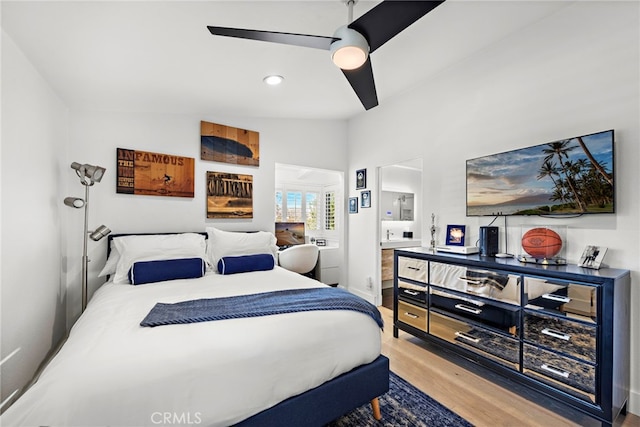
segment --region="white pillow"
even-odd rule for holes
[[[182,258],[201,258],[207,262],[205,236],[195,233],[181,233],[179,234],[155,235],[137,235],[117,237],[113,239],[114,245],[120,256],[118,260],[114,277],[114,283],[130,283],[128,277],[128,273],[133,263],[140,261],[163,260]]]
[[[207,250],[207,254],[210,265],[215,268],[220,258],[228,256],[251,255],[268,253],[273,255],[275,261],[278,248],[276,244],[276,238],[273,233],[263,231],[253,232],[230,232],[217,229],[213,227],[207,227],[206,230],[208,235]]]
[[[117,266],[120,256],[118,251],[115,246],[113,238],[110,244],[110,250],[109,255],[102,270],[98,275],[98,277],[101,277],[115,274]]]

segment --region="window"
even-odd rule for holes
[[[302,192],[291,192],[287,191],[286,194],[286,222],[303,222],[302,209]]]
[[[306,219],[305,221],[306,225],[306,229],[311,230],[318,230],[320,225],[318,221],[318,204],[319,194],[315,192],[307,192],[305,196],[305,205]]]
[[[276,222],[283,222],[283,208],[282,191],[276,191],[275,196],[275,218]]]
[[[291,190],[285,188],[276,190],[275,195],[275,216],[276,222],[305,222],[306,230],[336,230],[335,205],[335,192],[332,191],[323,195],[319,189]]]

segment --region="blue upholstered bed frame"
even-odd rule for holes
[[[269,409],[259,413],[237,424],[238,427],[322,426],[359,407],[368,403],[389,390],[389,359],[381,355],[371,363],[356,368],[314,389],[288,399]]]
[[[283,401],[271,408],[261,412],[237,424],[238,427],[275,427],[288,426],[293,427],[302,426],[307,427],[322,426],[376,399],[389,390],[389,359],[381,354],[377,359],[368,364],[360,366],[317,387]],[[166,233],[128,233],[109,235],[107,246],[107,256],[110,251],[112,238],[120,236],[147,234],[168,234]]]

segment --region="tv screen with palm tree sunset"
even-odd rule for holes
[[[467,216],[528,215],[574,215],[598,213],[615,213],[614,195],[614,130],[600,132],[468,160],[466,164],[466,192]]]

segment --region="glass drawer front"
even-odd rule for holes
[[[584,321],[597,322],[597,300],[599,287],[560,281],[550,281],[540,278],[524,277],[524,290],[526,297],[526,305],[538,309],[549,310],[547,311],[558,313]]]
[[[429,313],[429,333],[440,338],[456,345],[473,351],[474,352],[515,369],[519,368],[519,344],[518,340],[502,335],[481,327],[475,326],[459,320],[451,318],[442,314],[431,311]]]
[[[523,347],[523,372],[527,375],[552,385],[557,388],[563,389],[586,400],[595,401],[595,387],[596,371],[595,366],[553,353],[533,346],[526,343]]]
[[[493,299],[503,302],[515,305],[520,305],[520,277],[516,275],[512,275],[493,271],[467,268],[462,266],[452,265],[435,262],[430,262],[430,274],[429,281],[431,284],[467,293],[471,295],[475,295]]]
[[[399,256],[398,259],[398,276],[401,277],[425,283],[427,282],[427,261],[423,260]]]
[[[432,288],[430,290],[430,307],[434,307],[460,317],[464,317],[491,326],[507,331],[513,335],[517,335],[520,309],[514,306],[493,304],[481,300],[477,298],[462,296]]]
[[[422,304],[427,304],[427,298],[426,285],[424,286],[418,285],[398,279],[398,296],[401,298],[406,299]]]
[[[542,313],[525,312],[524,321],[524,339],[530,341],[535,342],[559,352],[565,353],[584,360],[594,363],[596,362],[596,325],[588,325],[558,317],[546,315]]]
[[[402,322],[424,331],[427,332],[427,310],[423,308],[410,304],[406,303],[402,301],[398,301],[398,320]]]

